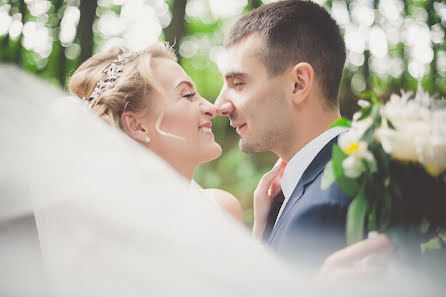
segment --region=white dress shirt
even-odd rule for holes
[[[282,205],[276,220],[276,224],[284,208],[291,196],[295,188],[299,182],[304,172],[324,146],[334,138],[348,129],[347,127],[338,127],[334,127],[326,131],[311,141],[293,156],[285,168],[283,176],[281,180],[281,186],[285,199]]]

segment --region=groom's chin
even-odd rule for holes
[[[260,152],[257,150],[257,146],[246,142],[242,137],[239,142],[239,146],[240,150],[244,152],[245,153],[249,154],[257,152]]]

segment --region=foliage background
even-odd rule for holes
[[[57,85],[64,86],[67,79],[82,62],[96,52],[105,50],[112,45],[122,44],[136,50],[144,47],[158,40],[166,40],[173,44],[182,66],[195,82],[201,95],[212,102],[216,99],[223,82],[218,66],[221,60],[224,35],[236,19],[249,10],[274,1],[246,0],[45,0],[0,0],[0,63],[13,63]],[[316,2],[326,7],[341,26],[346,42],[348,54],[340,95],[342,116],[349,117],[357,110],[356,102],[362,92],[371,90],[384,99],[401,89],[415,90],[420,78],[425,90],[444,98],[446,92],[446,51],[445,47],[446,1],[418,0],[317,0]],[[200,166],[196,172],[195,178],[203,187],[218,187],[226,190],[238,197],[244,210],[244,220],[247,225],[252,224],[252,193],[262,175],[274,164],[276,158],[272,153],[244,154],[238,149],[238,137],[226,118],[218,117],[214,121],[215,140],[223,147],[223,156],[217,160]]]

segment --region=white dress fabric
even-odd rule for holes
[[[37,93],[31,82],[21,85],[12,81],[7,84],[11,91],[0,89],[0,135],[2,139],[1,158],[1,198],[3,218],[19,218],[32,211],[29,203],[32,199],[40,243],[42,259],[33,259],[38,256],[34,243],[30,259],[23,257],[20,249],[16,248],[10,259],[11,263],[16,259],[38,267],[33,275],[12,273],[14,268],[1,263],[2,275],[23,276],[11,284],[23,290],[5,291],[6,283],[0,281],[0,296],[108,297],[165,296],[315,296],[314,287],[309,293],[304,271],[293,270],[280,261],[267,249],[258,249],[258,243],[252,240],[248,231],[219,210],[162,160],[95,115],[77,98],[62,98],[53,100],[54,93],[45,91]],[[392,296],[396,295],[419,296],[419,292],[411,289],[374,292],[369,286],[367,291],[362,290],[360,296]],[[11,247],[24,246],[13,237],[0,236],[1,246]],[[322,291],[321,296],[356,296],[358,291]],[[390,286],[405,289],[406,282],[399,284],[392,280]],[[35,235],[23,232],[25,237],[35,243]],[[42,260],[43,268],[36,263]]]
[[[226,216],[228,215],[227,213],[223,211],[221,207],[217,202],[216,197],[215,199],[214,194],[208,191],[207,191],[199,185],[196,181],[192,179],[190,183],[190,188],[191,186],[192,191],[196,192],[207,200],[208,200],[209,204],[210,204],[217,209],[218,209],[218,211],[222,213]]]
[[[44,106],[53,98],[64,95],[62,91],[50,85],[14,66],[0,64],[0,297],[19,296],[48,297],[43,270],[38,236],[35,222],[30,193],[30,160],[35,157],[31,142],[34,142],[35,125],[40,122]]]
[[[293,283],[292,287],[299,287],[292,272],[266,251],[258,249],[246,230],[225,216],[208,201],[208,197],[200,195],[180,176],[158,157],[97,117],[77,98],[61,98],[50,104],[42,116],[43,120],[36,132],[36,137],[32,147],[36,157],[31,162],[32,177],[31,191],[44,262],[48,273],[49,285],[53,296],[258,296],[272,296],[279,292],[290,295],[293,290],[279,287],[280,281],[288,279]]]

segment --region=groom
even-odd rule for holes
[[[338,95],[346,55],[345,44],[338,26],[326,10],[313,2],[292,0],[273,3],[251,11],[236,22],[226,37],[225,45],[228,55],[224,71],[224,85],[215,103],[218,114],[229,117],[231,126],[235,128],[240,136],[240,148],[247,153],[272,151],[287,163],[281,182],[282,191],[274,199],[273,204],[280,203],[276,211],[272,208],[264,234],[267,244],[288,262],[299,266],[306,265],[317,268],[329,254],[345,247],[345,225],[347,209],[351,200],[335,184],[326,190],[321,190],[321,177],[325,166],[331,157],[332,146],[345,128],[329,128],[331,123],[340,118]]]

